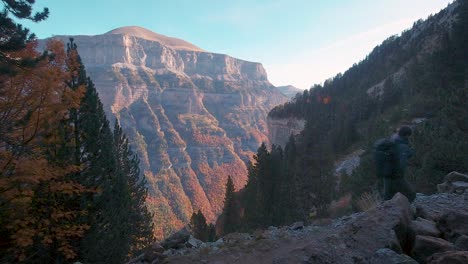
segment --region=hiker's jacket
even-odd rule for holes
[[[397,162],[396,174],[397,178],[402,177],[404,177],[404,175],[408,162],[408,160],[412,157],[414,153],[414,149],[409,145],[409,142],[407,138],[399,136],[400,135],[395,135],[391,138],[395,144],[395,149],[394,150],[397,155],[395,156],[398,157]]]

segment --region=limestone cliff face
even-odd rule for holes
[[[211,222],[222,209],[227,176],[232,175],[237,190],[246,184],[247,171],[245,164],[263,141],[268,141],[266,115],[274,106],[285,102],[287,98],[271,85],[261,64],[236,59],[226,55],[207,52],[185,41],[160,35],[139,27],[124,27],[102,35],[90,36],[73,36],[88,74],[95,84],[109,118],[117,117],[141,160],[141,167],[147,175],[150,195],[149,204],[155,215],[156,236],[165,236],[188,222],[193,211],[200,209]],[[69,36],[57,36],[64,41],[68,42]]]
[[[269,134],[270,143],[273,144],[282,146],[284,148],[289,139],[290,135],[298,135],[304,129],[305,125],[305,119],[298,119],[293,117],[289,118],[275,118],[267,117],[267,123]]]

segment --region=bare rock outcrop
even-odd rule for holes
[[[270,143],[284,147],[288,141],[290,136],[293,135],[293,136],[297,135],[304,129],[305,125],[305,120],[301,119],[291,118],[275,118],[267,117],[267,123],[269,134]]]

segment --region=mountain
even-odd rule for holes
[[[293,98],[297,93],[302,93],[303,91],[303,90],[298,88],[291,85],[286,85],[288,86],[280,86],[276,87],[278,90],[289,98]]]
[[[149,192],[148,205],[155,215],[156,236],[162,238],[188,223],[192,212],[200,209],[210,222],[222,211],[225,184],[229,174],[232,178],[237,190],[246,184],[247,171],[245,162],[249,160],[262,141],[268,141],[266,116],[274,106],[286,102],[287,97],[282,94],[268,81],[266,72],[260,63],[248,62],[225,55],[207,52],[186,41],[161,35],[140,27],[133,26],[115,29],[104,34],[91,36],[55,36],[66,43],[72,37],[77,45],[79,53],[89,75],[95,84],[107,115],[110,119],[117,118],[141,160],[141,168],[147,176]]]

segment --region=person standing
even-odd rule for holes
[[[409,159],[414,155],[414,149],[410,145],[409,138],[412,134],[412,129],[408,126],[402,126],[398,131],[398,133],[392,136],[391,140],[393,143],[393,162],[394,166],[391,177],[384,177],[384,200],[388,200],[392,198],[397,192],[399,192],[406,196],[411,203],[416,197],[416,194],[411,186],[405,178],[405,174]]]

